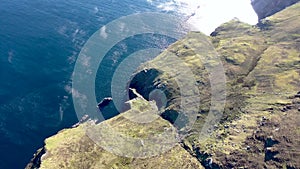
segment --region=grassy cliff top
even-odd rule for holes
[[[182,168],[202,168],[197,159],[192,156],[183,148],[177,143],[173,144],[171,150],[168,149],[159,154],[155,155],[151,158],[135,158],[118,156],[107,151],[108,146],[117,147],[121,149],[125,148],[128,152],[127,157],[130,152],[141,153],[145,151],[145,149],[140,150],[135,146],[130,143],[126,142],[120,144],[120,138],[114,138],[113,133],[119,132],[119,133],[128,135],[133,138],[140,138],[142,139],[151,135],[158,135],[166,130],[172,130],[173,127],[165,120],[151,111],[157,111],[157,109],[152,109],[152,105],[143,99],[137,98],[132,101],[132,109],[118,116],[96,125],[91,121],[81,124],[77,127],[70,129],[66,129],[53,136],[45,140],[46,146],[45,145],[46,152],[42,158],[42,162],[40,168],[44,169],[55,168],[77,168],[93,168],[97,169],[124,168]],[[131,119],[133,114],[143,118],[138,120],[143,120],[144,117],[148,116],[153,116],[154,113],[153,121],[144,125],[144,124],[135,123],[130,120],[135,120],[137,119]],[[104,137],[107,144],[102,147],[95,143],[102,143],[95,141],[94,136],[101,130],[102,134],[108,132]],[[147,145],[147,139],[142,147],[149,149],[148,152],[151,152],[151,144]],[[93,131],[93,135],[88,135],[85,133]],[[161,149],[156,149],[152,147],[154,151],[161,151]],[[110,129],[106,129],[106,125],[110,127]]]

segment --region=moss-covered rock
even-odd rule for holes
[[[130,152],[143,153],[143,150],[133,150],[138,148],[129,143],[121,143],[123,146],[118,148],[127,150],[129,157],[119,156],[113,153],[115,150],[107,151],[107,145],[115,146],[118,146],[120,138],[114,138],[112,135],[117,132],[128,135],[133,138],[143,138],[145,139],[150,135],[158,135],[169,128],[173,128],[169,123],[157,115],[155,119],[151,122],[146,124],[141,124],[135,123],[129,120],[133,114],[142,113],[153,116],[153,113],[146,112],[154,106],[150,103],[140,98],[132,100],[132,109],[118,116],[96,125],[92,121],[88,121],[73,128],[64,130],[45,140],[45,147],[46,153],[41,158],[40,168],[45,169],[54,168],[52,169],[73,168],[89,168],[102,169],[118,168],[122,169],[127,168],[163,168],[188,168],[192,169],[197,168],[202,168],[196,158],[192,156],[182,147],[176,142],[172,147],[165,150],[159,149],[154,149],[154,151],[161,152],[150,158],[133,158],[129,156]],[[85,134],[91,131],[96,132],[100,130],[102,133],[109,132],[105,136],[111,138],[105,139],[108,144],[100,146],[94,136]],[[111,130],[106,131],[102,130],[105,125],[109,125]],[[148,149],[152,148],[147,143],[146,139],[144,144],[144,146]],[[33,168],[36,166],[29,165],[28,168]],[[169,136],[168,139],[172,139]]]

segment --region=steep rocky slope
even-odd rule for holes
[[[150,62],[142,66],[140,71],[135,75],[130,85],[133,88],[145,98],[150,99],[154,89],[162,90],[167,100],[166,106],[150,106],[152,102],[137,98],[130,103],[135,103],[129,111],[96,126],[111,125],[114,129],[132,136],[142,138],[155,134],[160,135],[167,127],[172,131],[184,131],[188,136],[172,148],[150,158],[140,158],[120,157],[113,154],[96,145],[85,133],[84,126],[94,126],[90,121],[73,128],[64,130],[46,140],[45,152],[41,159],[40,168],[199,168],[203,167],[208,168],[300,168],[300,127],[299,123],[300,103],[300,4],[298,3],[266,19],[263,27],[253,26],[234,20],[222,25],[214,31],[209,39],[210,44],[203,40],[203,35],[196,32],[191,33],[171,46],[168,50]],[[210,110],[213,103],[211,92],[214,84],[210,77],[209,68],[218,64],[212,58],[217,52],[224,68],[226,80],[226,104],[220,122],[207,130],[209,136],[204,139],[199,139],[199,133],[203,134],[202,128],[210,118]],[[180,108],[184,96],[194,96],[198,89],[201,100],[189,98],[187,112],[197,112],[196,121],[190,126],[185,119],[185,113]],[[149,114],[142,114],[150,111],[157,119],[146,125],[138,125],[126,119],[129,117],[134,118],[136,113],[147,120]],[[181,72],[185,75],[192,73],[197,90],[192,88],[183,94],[179,87],[190,85],[187,81],[191,80],[189,76],[180,77]],[[176,59],[166,60],[171,54],[183,60],[184,65],[182,69]],[[199,101],[200,110],[194,109],[195,101]],[[215,48],[215,52],[207,51],[211,44]],[[175,122],[177,117],[181,123],[170,124]],[[168,139],[172,140],[174,136],[170,135]],[[31,163],[27,168],[34,168]],[[214,78],[222,79],[221,75]],[[217,107],[214,114],[218,114]],[[39,162],[36,157],[33,161]],[[157,103],[161,101],[154,98]],[[203,49],[196,53],[197,49]],[[174,72],[174,66],[178,73]],[[220,94],[225,91],[219,90]],[[135,146],[129,148],[134,150]],[[189,68],[189,73],[185,66]]]
[[[262,19],[272,15],[275,13],[280,11],[289,6],[298,2],[300,1],[298,0],[251,0],[251,3],[258,16],[259,19]]]

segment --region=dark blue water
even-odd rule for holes
[[[42,146],[45,138],[54,134],[63,128],[69,127],[78,121],[75,113],[73,107],[70,93],[71,77],[75,62],[81,47],[94,32],[107,23],[122,16],[138,12],[157,11],[156,7],[151,5],[145,0],[91,0],[87,1],[79,0],[0,0],[0,169],[11,169],[24,168],[36,150]]]

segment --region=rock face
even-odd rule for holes
[[[95,126],[100,127],[107,123],[114,129],[136,138],[143,138],[150,135],[159,135],[164,131],[184,131],[188,134],[181,142],[177,143],[170,149],[152,157],[146,158],[139,158],[121,157],[107,151],[99,146],[86,135],[84,128],[92,125],[88,121],[74,128],[61,131],[56,135],[46,139],[45,154],[41,157],[40,152],[33,161],[40,164],[29,164],[28,168],[117,168],[257,168],[300,168],[300,145],[299,118],[300,100],[299,96],[300,80],[300,2],[268,18],[268,23],[263,29],[246,24],[237,20],[233,20],[220,26],[208,38],[216,52],[212,53],[207,52],[207,43],[199,38],[200,33],[192,32],[185,38],[173,44],[163,53],[142,67],[140,73],[136,74],[130,86],[145,99],[136,98],[130,101],[131,109],[124,113]],[[211,58],[217,52],[224,67],[226,82],[226,103],[220,122],[213,125],[208,138],[199,140],[199,134],[206,121],[210,120],[210,114],[212,83],[208,69],[216,64]],[[191,79],[187,76],[179,77],[180,81],[176,80],[182,72],[186,75],[191,72],[200,95],[199,110],[193,108],[196,100],[191,97],[197,91],[191,88],[183,93],[180,88],[188,86]],[[189,122],[185,119],[186,112],[181,112],[182,95],[189,97],[187,111],[194,111],[198,114],[193,126],[185,125]],[[153,90],[161,90],[168,102],[159,109],[153,101],[148,101]],[[172,60],[164,60],[173,55],[182,61],[186,67],[180,68],[180,64]],[[124,148],[133,153],[137,147],[124,143]],[[158,150],[149,146],[149,152],[154,153]],[[198,54],[201,59],[195,56],[196,49],[202,49]],[[171,140],[175,138],[172,134],[168,137],[163,137]],[[146,146],[148,142],[142,142],[138,145]],[[178,118],[182,125],[175,125]],[[117,140],[112,137],[108,144]],[[134,123],[146,120],[145,124]],[[164,71],[160,71],[163,64]],[[147,122],[149,118],[153,122]],[[146,73],[145,69],[151,73]],[[214,115],[218,113],[214,110]]]
[[[251,5],[252,3],[253,8],[257,14],[259,19],[259,20],[265,18],[274,14],[280,11],[289,6],[298,2],[300,1],[298,0],[251,0]]]

